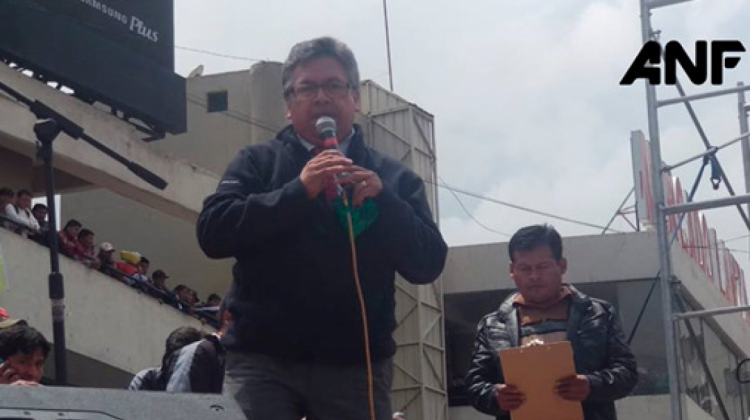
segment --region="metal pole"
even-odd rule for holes
[[[671,419],[676,420],[682,420],[682,407],[680,395],[677,359],[677,348],[674,328],[671,285],[672,271],[665,214],[663,210],[665,202],[663,182],[661,167],[662,163],[660,146],[657,99],[655,86],[645,81],[650,143],[652,162],[652,177],[654,197],[656,209],[656,225],[658,245],[660,257],[660,276],[663,319],[670,397]],[[647,0],[640,0],[642,40],[644,45],[651,40],[651,32],[650,11]]]
[[[58,385],[67,385],[67,369],[65,323],[64,288],[63,276],[60,272],[55,195],[53,157],[53,141],[61,131],[56,121],[52,119],[46,119],[37,121],[34,128],[35,133],[40,143],[37,155],[43,160],[46,197],[48,209],[48,225],[47,238],[50,250],[49,254],[50,260],[50,273],[48,279],[49,296],[51,303],[53,330],[55,381]]]
[[[686,312],[674,315],[674,319],[679,320],[700,317],[720,315],[729,314],[739,312],[750,311],[750,305],[745,306],[727,307],[713,309],[694,311],[690,312]]]
[[[389,24],[387,8],[387,0],[383,0],[384,23],[385,27],[386,47],[389,79],[389,83],[390,91],[393,92],[394,90],[393,77],[391,55],[390,39],[389,30]]]
[[[662,207],[662,210],[665,215],[677,214],[681,213],[713,208],[750,203],[750,194],[740,195],[711,200],[707,200],[699,202],[693,202],[673,205],[673,206]]]
[[[622,214],[622,209],[629,199],[634,192],[635,191],[635,187],[633,187],[626,196],[625,198],[619,206],[617,210],[604,228],[601,234],[606,234],[612,224],[616,218],[617,216]]]
[[[747,133],[749,128],[748,119],[748,110],[745,95],[745,91],[738,91],[738,102],[739,124],[741,133]],[[746,193],[750,193],[750,138],[746,137],[742,140],[741,145],[744,167]],[[742,87],[745,85],[741,82],[739,82],[737,87]],[[750,202],[747,208],[747,212],[750,213]]]
[[[686,110],[694,124],[706,149],[712,148],[712,146],[689,100],[684,102]],[[722,181],[725,185],[728,192],[734,196],[735,192],[729,179],[724,171],[720,162],[715,155],[709,155],[712,162],[718,169]],[[750,231],[750,219],[740,205],[737,206],[738,211],[746,226]],[[686,98],[687,96],[679,80],[677,80],[675,85],[681,97]]]
[[[675,98],[659,101],[657,103],[657,107],[661,107],[679,103],[692,101],[697,100],[710,98],[743,91],[750,90],[750,86],[744,86],[738,87],[725,89],[704,93],[687,96],[683,96]]]
[[[715,155],[719,151],[727,147],[743,140],[747,140],[750,134],[746,132],[740,136],[725,143],[719,146],[712,146],[703,152],[684,160],[674,164],[670,165],[666,165],[662,168],[663,172],[668,172],[693,161],[709,155]]]

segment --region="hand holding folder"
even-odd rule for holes
[[[555,392],[563,391],[563,395],[578,395],[582,392],[580,380],[572,379],[576,374],[572,349],[569,341],[526,347],[500,350],[498,355],[500,359],[506,383],[518,389],[524,396],[523,403],[516,409],[511,411],[512,420],[583,420],[583,412],[580,402],[564,399]],[[558,382],[566,378],[561,386]]]

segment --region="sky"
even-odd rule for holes
[[[641,79],[631,86],[619,86],[619,82],[641,46],[639,0],[491,1],[390,0],[388,6],[395,92],[434,115],[438,173],[447,184],[482,195],[596,225],[606,225],[633,186],[629,139],[631,130],[648,131],[644,83]],[[283,61],[292,45],[302,40],[324,35],[335,36],[351,46],[359,62],[362,77],[389,86],[382,0],[257,1],[241,0],[175,0],[176,46],[269,61]],[[600,234],[602,230],[557,220],[465,196],[459,196],[469,215],[450,192],[441,189],[439,199],[442,230],[450,246],[505,241],[519,228],[532,223],[550,222],[565,236]],[[746,0],[697,0],[653,11],[652,22],[664,41],[677,40],[690,51],[696,40],[737,39],[750,48],[747,21],[750,17],[750,3]],[[683,106],[673,106],[659,111],[663,160],[670,164],[704,151],[704,147]],[[695,102],[694,107],[712,145],[723,144],[739,135],[737,95]],[[254,61],[229,59],[177,48],[176,71],[184,76],[201,63],[207,74],[250,68]],[[749,233],[735,208],[706,211],[709,225],[716,228],[721,239],[732,239]],[[718,156],[736,192],[746,191],[739,143],[720,152]],[[738,68],[726,72],[723,87],[734,87],[738,81],[750,82],[750,52],[743,54]],[[748,238],[728,242],[749,277]],[[697,162],[674,172],[688,189],[694,181],[700,166]],[[713,191],[706,177],[697,192],[696,200],[728,196],[725,188]],[[683,74],[681,78],[688,94],[715,90],[714,86],[692,86]],[[678,96],[673,86],[658,88],[659,99]],[[620,218],[611,226],[620,232],[633,230]]]

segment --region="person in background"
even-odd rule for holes
[[[14,222],[26,228],[36,234],[40,234],[40,225],[32,213],[31,208],[32,195],[29,190],[21,189],[16,194],[15,204],[8,204],[5,208],[5,215]]]
[[[88,267],[97,270],[100,268],[100,263],[96,256],[95,249],[95,235],[93,231],[84,228],[80,230],[77,240],[76,253],[76,259]]]
[[[151,276],[150,282],[155,289],[166,292],[171,292],[166,285],[166,281],[169,277],[166,272],[161,269],[156,269]]]
[[[102,242],[98,248],[97,257],[99,264],[99,271],[110,276],[117,277],[122,275],[118,273],[115,264],[114,256],[115,248],[111,243],[107,242]]]
[[[188,302],[190,306],[195,307],[199,305],[200,301],[196,290],[189,288],[189,292],[188,297],[189,298]]]
[[[49,240],[48,236],[49,226],[47,219],[48,215],[48,209],[46,205],[41,203],[38,203],[33,206],[32,210],[32,214],[38,223],[40,227],[39,232],[31,236],[30,238],[45,246],[48,246]]]
[[[140,274],[140,280],[145,283],[149,282],[148,275],[150,264],[150,260],[144,256],[142,256],[139,261],[137,265],[138,270],[138,274]]]
[[[497,419],[509,420],[512,413],[524,404],[530,404],[522,392],[512,384],[506,383],[497,353],[501,349],[526,346],[531,344],[571,341],[577,374],[558,380],[554,392],[563,399],[582,403],[584,420],[617,420],[614,401],[628,395],[636,385],[638,378],[635,359],[627,344],[617,315],[611,304],[603,300],[589,297],[562,280],[567,270],[567,261],[563,256],[562,238],[555,229],[547,225],[534,225],[519,229],[509,241],[510,273],[518,289],[501,303],[498,310],[485,316],[478,325],[473,356],[466,380],[468,399],[476,409]]]
[[[45,233],[48,229],[48,224],[47,220],[48,214],[48,207],[44,204],[38,203],[33,206],[32,210],[32,214],[37,221],[40,227],[40,232]]]
[[[224,337],[231,322],[232,316],[223,304],[219,311],[219,317],[222,321],[221,326],[216,333],[210,334],[200,341],[189,344],[181,349],[174,364],[174,368],[166,386],[166,391],[171,392],[214,393],[220,394],[222,392],[225,368],[225,361],[226,351],[222,343]]]
[[[153,272],[150,282],[149,294],[156,298],[161,300],[165,303],[178,309],[181,309],[178,297],[166,286],[166,281],[169,277],[162,269],[158,269]]]
[[[188,345],[204,338],[206,334],[192,327],[179,327],[170,333],[165,342],[165,351],[163,355],[161,365],[157,367],[146,368],[135,375],[127,389],[131,390],[165,391],[173,372],[179,351],[183,348]]]
[[[215,293],[211,293],[213,294],[210,294],[204,306],[207,307],[218,307],[220,306],[222,302],[222,298],[217,294]]]
[[[70,219],[62,230],[58,233],[59,249],[60,253],[70,258],[76,258],[76,253],[78,246],[78,235],[82,227],[81,223],[74,219]]]
[[[38,386],[42,379],[44,365],[51,348],[50,344],[41,333],[27,325],[17,323],[11,327],[0,330],[0,357],[3,361],[0,365],[0,384],[23,386]]]
[[[123,274],[123,281],[130,286],[137,288],[141,281],[147,281],[147,279],[143,279],[140,273],[140,261],[143,257],[137,252],[125,251],[120,251],[120,260],[115,262],[116,269]]]

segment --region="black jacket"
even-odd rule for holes
[[[357,364],[364,363],[362,322],[353,276],[348,236],[322,194],[315,200],[309,200],[299,175],[311,156],[288,126],[271,141],[244,148],[229,166],[215,193],[206,199],[197,226],[199,243],[206,254],[213,258],[236,257],[229,309],[234,319],[224,342],[228,349],[257,353],[308,362]],[[434,281],[443,269],[448,248],[431,217],[422,180],[398,161],[366,147],[360,127],[356,127],[346,152],[355,164],[376,172],[383,181],[383,190],[374,200],[380,213],[377,220],[356,238],[359,270],[366,301],[372,357],[375,361],[394,355],[395,345],[391,335],[395,327],[395,273],[400,273],[409,283],[424,284]]]
[[[168,375],[165,390],[171,392],[216,393],[221,395],[225,370],[225,357],[226,351],[220,339],[215,335],[211,335],[206,338],[188,345],[176,352],[176,357],[170,358],[169,365],[170,374]]]
[[[616,313],[608,302],[586,296],[568,284],[572,292],[569,311],[567,334],[573,349],[577,374],[586,374],[590,383],[590,396],[582,403],[585,420],[616,420],[614,401],[627,396],[637,383],[636,361],[628,347]],[[510,419],[509,413],[499,409],[495,396],[494,385],[504,383],[503,374],[497,354],[498,350],[519,346],[518,314],[513,302],[518,293],[513,293],[501,305],[498,310],[485,316],[479,324],[472,362],[466,380],[467,394],[472,405],[478,410],[504,420]]]
[[[221,393],[224,379],[226,351],[220,339],[215,335],[210,335],[204,339],[191,343],[181,348],[170,355],[163,366],[148,368],[141,371],[132,379],[128,389],[135,390],[161,391],[195,393]]]

